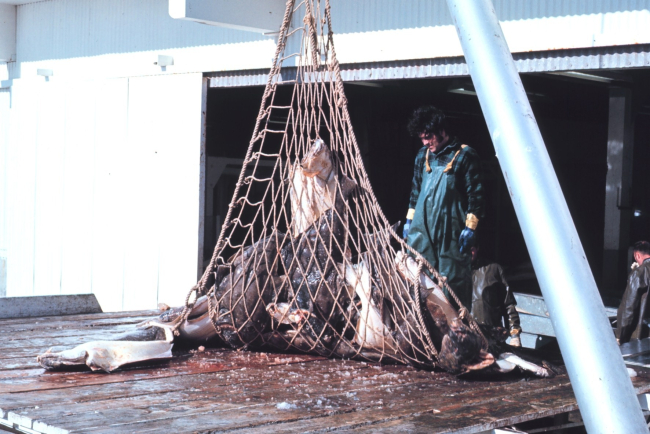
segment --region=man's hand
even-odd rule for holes
[[[475,246],[476,238],[475,231],[467,227],[461,232],[459,239],[460,251],[462,253],[470,253],[470,249]]]
[[[405,240],[408,236],[409,231],[412,220],[413,219],[406,219],[406,221],[404,225],[403,233],[403,237]]]

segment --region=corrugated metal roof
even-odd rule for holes
[[[517,53],[513,55],[518,71],[524,73],[583,70],[596,70],[638,68],[650,67],[650,44],[570,50],[561,50],[531,53]],[[405,79],[463,76],[470,75],[463,57],[452,58],[432,59],[341,65],[341,74],[344,81],[359,81]],[[210,87],[234,87],[262,85],[266,84],[268,70],[256,70],[252,71],[235,71],[210,74]],[[281,82],[294,79],[296,68],[283,68]]]
[[[51,0],[18,6],[17,25],[17,72],[26,77],[35,74],[38,68],[56,69],[56,77],[98,76],[115,77],[157,74],[162,71],[152,63],[155,53],[174,56],[174,64],[166,71],[173,73],[240,70],[266,68],[274,51],[274,39],[259,34],[174,20],[168,15],[167,0]],[[379,78],[465,75],[467,70],[456,59],[463,55],[445,0],[331,0],[337,55],[342,64],[355,64],[355,74]],[[650,0],[493,0],[511,52],[530,53],[553,50],[552,58],[536,59],[523,69],[538,68],[537,63],[550,70],[559,58],[556,51],[650,43]],[[622,62],[624,66],[629,59],[629,53],[622,58],[607,58],[605,62]],[[294,26],[300,26],[303,18],[294,16]]]
[[[639,44],[650,44],[650,0],[494,0],[495,9],[510,49],[513,53]],[[443,58],[463,55],[445,0],[358,0],[352,1],[332,0],[332,17],[339,60],[342,63],[388,61],[424,58]]]

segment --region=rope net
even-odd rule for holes
[[[405,363],[429,368],[439,365],[452,371],[456,369],[444,354],[459,351],[453,343],[468,336],[476,338],[473,352],[486,348],[485,338],[450,288],[446,287],[459,308],[457,312],[446,299],[441,288],[447,285],[429,263],[402,241],[383,215],[366,174],[350,120],[334,45],[329,0],[288,1],[276,49],[255,128],[229,208],[210,263],[199,282],[189,293],[180,320],[187,320],[198,297],[207,296],[208,314],[220,340],[234,348],[254,348],[306,352],[325,356]],[[277,85],[293,84],[291,101],[281,101],[276,95]],[[295,62],[295,75],[288,81],[281,76],[282,64]],[[286,53],[290,37],[299,39],[297,52]],[[290,29],[291,22],[301,24]]]

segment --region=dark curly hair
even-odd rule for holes
[[[440,136],[443,131],[449,132],[448,125],[445,115],[442,111],[433,106],[422,106],[414,111],[410,118],[407,126],[409,134],[412,136],[417,136],[424,132],[433,133]]]
[[[648,255],[650,255],[650,243],[646,241],[638,241],[634,244],[633,249],[634,252],[639,252]]]

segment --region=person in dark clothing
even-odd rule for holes
[[[403,235],[409,245],[419,252],[444,276],[464,306],[470,307],[472,289],[470,248],[474,245],[476,228],[484,213],[484,200],[480,169],[480,160],[476,151],[449,135],[449,128],[444,113],[432,106],[418,108],[413,114],[408,125],[409,134],[420,138],[423,146],[416,156],[412,188],[406,222]]]
[[[473,288],[471,313],[478,323],[492,326],[507,327],[511,336],[509,344],[517,347],[521,346],[520,336],[521,332],[520,319],[516,309],[516,300],[504,276],[503,269],[498,263],[483,261],[478,257],[478,247],[472,247],[472,274]]]
[[[648,296],[648,290],[650,286],[650,243],[646,241],[640,241],[635,243],[633,248],[634,258],[633,268],[628,277],[627,284],[621,303],[617,312],[617,340],[619,344],[628,342],[632,339],[641,339],[650,336],[650,331],[648,323],[650,320],[650,310]]]

